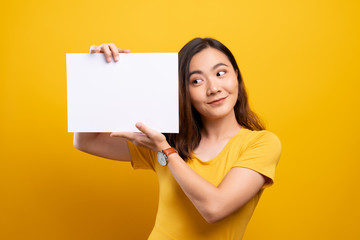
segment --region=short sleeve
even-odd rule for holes
[[[137,146],[131,142],[127,141],[131,156],[131,162],[133,169],[147,169],[155,171],[155,169],[154,165],[156,157],[155,152],[149,149],[142,147]]]
[[[242,167],[251,169],[261,174],[267,178],[267,180],[263,187],[264,188],[271,186],[274,182],[275,174],[275,170],[281,155],[281,143],[278,137],[274,134],[268,131],[264,130],[256,133],[258,134],[250,140],[246,148],[239,157],[234,164],[234,166]]]

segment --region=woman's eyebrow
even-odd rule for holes
[[[213,70],[220,66],[224,66],[228,67],[229,66],[223,63],[219,63],[215,65],[212,67]]]
[[[202,74],[202,71],[198,70],[196,70],[194,71],[189,73],[189,77],[193,74]]]
[[[215,65],[212,67],[213,70],[220,66],[224,66],[228,67],[229,66],[223,63],[219,63]],[[202,74],[203,72],[199,70],[194,70],[196,71],[193,71],[189,73],[189,77],[193,74]]]

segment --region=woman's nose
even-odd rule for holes
[[[216,81],[217,80],[213,80],[209,79],[208,81],[207,92],[208,95],[214,94],[220,91],[220,88]]]

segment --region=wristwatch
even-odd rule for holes
[[[160,165],[165,166],[167,165],[167,159],[170,154],[177,153],[177,152],[174,148],[170,147],[170,148],[165,149],[160,152],[157,152],[157,158]]]

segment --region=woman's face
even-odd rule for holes
[[[202,118],[213,119],[219,119],[234,113],[234,109],[238,96],[238,85],[237,74],[227,56],[217,49],[209,47],[194,55],[190,62],[189,70],[190,74],[189,81],[189,89],[191,102],[195,109],[201,114]]]

